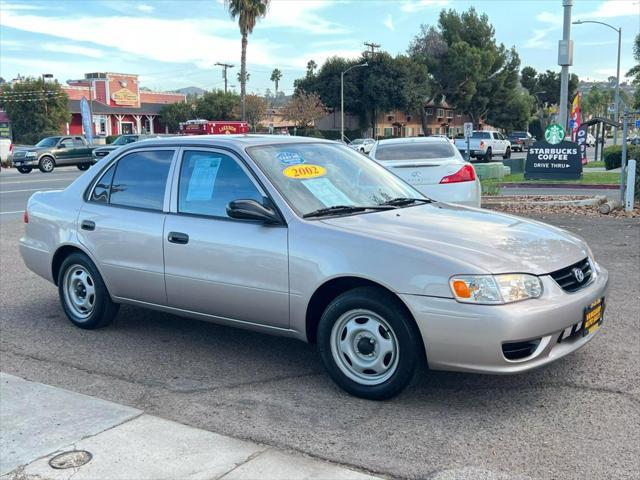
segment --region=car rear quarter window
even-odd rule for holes
[[[394,143],[386,145],[380,143],[377,148],[375,155],[376,160],[389,161],[412,160],[423,160],[449,158],[455,156],[455,152],[452,146],[449,142],[414,142],[412,143]]]
[[[264,198],[241,165],[234,159],[227,155],[217,152],[195,151],[185,151],[181,167],[178,195],[178,212],[219,217],[228,217],[226,209],[229,202],[241,199],[253,199],[262,204]]]
[[[97,203],[109,203],[109,193],[115,169],[115,165],[112,165],[102,176],[98,181],[95,186],[92,193],[90,200]]]
[[[149,151],[133,152],[119,159],[116,165],[111,186],[109,203],[113,205],[156,210],[162,210],[168,174],[174,152],[173,150],[158,150],[156,151]]]

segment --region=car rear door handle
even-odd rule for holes
[[[179,232],[170,232],[168,235],[168,241],[172,243],[181,244],[187,244],[189,241],[189,237],[187,234]]]
[[[95,230],[95,222],[88,220],[83,220],[81,223],[81,229],[89,231],[91,231]]]

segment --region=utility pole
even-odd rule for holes
[[[570,38],[571,22],[571,11],[574,0],[563,0],[564,15],[563,26],[563,38],[559,41],[558,48],[558,64],[562,67],[561,72],[560,104],[559,123],[566,132],[567,129],[568,111],[568,96],[569,68],[572,64],[573,54],[573,43]]]
[[[225,95],[227,92],[227,69],[232,68],[235,66],[233,65],[219,62],[215,64],[215,65],[223,67],[223,73],[225,88],[224,86]]]
[[[376,52],[374,51],[379,48],[380,48],[380,44],[378,44],[370,42],[364,42],[364,44],[370,51],[369,53],[372,58]]]

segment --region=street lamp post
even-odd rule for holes
[[[578,20],[572,23],[579,25],[589,23],[599,24],[607,27],[617,32],[618,36],[617,66],[615,97],[614,101],[615,105],[614,117],[616,124],[614,127],[614,145],[617,145],[617,133],[618,129],[617,125],[619,122],[619,107],[620,99],[619,95],[620,79],[620,69],[621,47],[621,27],[617,28],[607,23],[598,21],[588,21]],[[627,140],[626,139],[622,139],[623,143]]]
[[[368,63],[364,62],[366,63],[354,65],[350,67],[341,73],[341,140],[344,141],[344,75],[352,69],[362,67],[367,67]]]

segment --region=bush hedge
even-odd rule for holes
[[[603,153],[606,170],[610,170],[621,167],[622,155],[622,146],[617,145],[605,148]],[[627,145],[627,162],[631,159],[636,159],[635,189],[634,193],[636,198],[640,198],[640,147],[633,145]]]

